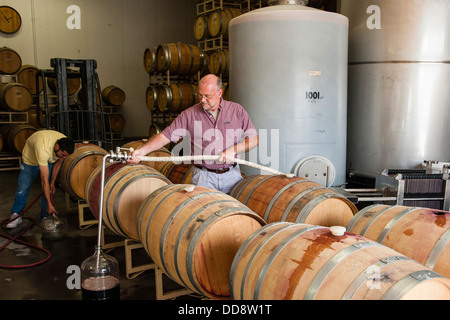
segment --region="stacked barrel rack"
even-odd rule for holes
[[[113,85],[105,87],[102,91],[102,98],[105,104],[104,106],[104,110],[108,115],[110,119],[105,119],[105,124],[111,126],[106,131],[107,135],[112,134],[111,140],[123,140],[123,131],[126,125],[126,120],[122,114],[121,109],[126,99],[126,95],[124,91],[120,88]]]
[[[21,162],[20,155],[26,140],[35,131],[46,128],[46,112],[43,106],[43,84],[42,77],[36,77],[39,71],[38,67],[32,65],[22,64],[21,55],[12,48],[2,47],[0,51],[0,74],[1,78],[0,89],[0,171],[7,170],[16,170],[20,168]],[[106,123],[110,128],[106,128],[108,132],[112,132],[112,140],[123,140],[123,132],[126,122],[120,111],[126,97],[125,92],[116,86],[111,85],[102,89],[102,97],[97,97],[104,101],[108,116]],[[48,78],[45,85],[50,89],[51,94],[46,97],[48,100],[47,105],[49,114],[57,109],[58,103],[56,82],[54,78]],[[68,78],[68,88],[69,104],[75,105],[81,102],[77,94],[80,90],[80,78]],[[54,127],[50,122],[50,128]]]
[[[204,62],[204,56],[200,49],[192,44],[178,43],[169,43],[146,49],[144,53],[144,66],[149,75],[149,84],[146,90],[146,104],[152,115],[149,131],[149,136],[156,134],[171,122],[182,110],[193,105],[196,101],[197,82],[195,78]]]
[[[181,43],[169,43],[147,48],[144,52],[144,67],[149,76],[149,85],[146,91],[146,104],[151,113],[151,122],[149,130],[149,136],[155,135],[172,122],[180,112],[198,102],[198,99],[195,94],[198,88],[198,82],[201,77],[207,74],[212,73],[220,77],[223,82],[224,98],[229,100],[228,89],[229,58],[228,53],[228,24],[231,19],[245,12],[262,7],[268,1],[254,0],[195,0],[197,16],[193,25],[194,36],[198,41],[196,45]]]
[[[209,72],[221,76],[224,83],[228,82],[229,65],[228,44],[228,26],[230,21],[234,18],[244,13],[267,5],[267,1],[255,0],[225,1],[227,0],[209,0],[207,1],[197,1],[196,6],[197,16],[194,23],[194,35],[198,42],[199,48],[207,54],[207,65]]]
[[[21,163],[21,159],[20,154],[23,148],[25,142],[29,135],[38,130],[30,124],[32,117],[28,112],[32,104],[32,94],[36,91],[35,82],[30,81],[30,73],[34,71],[34,66],[22,65],[22,60],[19,54],[13,49],[3,46],[0,50],[0,74],[1,78],[0,91],[0,170],[19,170]]]

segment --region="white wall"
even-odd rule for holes
[[[187,0],[2,0],[2,5],[8,5],[16,9],[21,14],[22,26],[18,32],[11,35],[0,33],[0,46],[6,46],[18,52],[22,59],[22,64],[34,65],[41,69],[50,69],[50,58],[82,59],[95,59],[97,63],[97,70],[102,88],[111,85],[116,85],[124,90],[127,98],[121,110],[127,121],[124,137],[147,136],[150,123],[150,112],[146,107],[145,94],[149,81],[148,75],[145,71],[143,63],[144,49],[162,44],[176,41],[197,44],[193,32],[193,25],[195,18],[195,1]],[[72,14],[66,12],[70,5],[77,5],[81,11],[81,29],[68,29],[66,23]]]

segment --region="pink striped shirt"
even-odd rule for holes
[[[228,148],[240,142],[246,137],[252,137],[257,136],[257,132],[248,114],[240,104],[222,99],[219,108],[219,113],[216,121],[211,114],[203,109],[200,103],[193,106],[185,110],[167,127],[161,132],[165,137],[175,143],[184,137],[186,139],[190,138],[190,152],[183,151],[183,155],[218,155]],[[230,164],[217,164],[210,161],[206,161],[201,164],[209,169],[220,169],[230,167]],[[195,162],[197,165],[201,162]]]

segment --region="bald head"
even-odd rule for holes
[[[220,104],[222,92],[222,82],[220,78],[212,74],[210,74],[203,77],[199,82],[198,89],[199,99],[202,106],[204,110],[209,111],[213,111],[217,110]]]
[[[211,88],[216,92],[222,88],[222,80],[217,76],[213,74],[209,74],[205,76],[199,81],[199,87],[202,86],[202,87],[207,89]]]

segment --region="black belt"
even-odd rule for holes
[[[228,168],[220,169],[211,169],[198,165],[193,165],[196,167],[200,169],[205,169],[209,172],[212,172],[218,174],[222,174],[227,172],[230,171],[230,168],[234,168],[237,164],[238,163],[234,163],[232,167]]]

